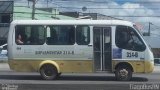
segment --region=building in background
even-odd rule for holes
[[[93,20],[114,20],[112,19],[116,20],[115,19],[121,20],[119,19],[114,17],[101,14],[97,13],[88,13],[74,12],[59,12],[60,15],[64,15],[76,18],[78,19],[79,18],[83,18],[83,16],[85,20],[87,18],[87,19],[90,18]],[[86,18],[85,18],[85,17],[86,17]]]
[[[0,1],[0,45],[5,44],[7,42],[6,38],[7,40],[7,36],[9,28],[10,23],[13,19],[13,8],[14,4],[13,1]]]
[[[58,20],[62,19],[64,20],[71,19],[69,20],[73,19],[71,20],[75,19],[75,18],[67,16],[61,15],[59,15],[59,11],[51,8],[47,8],[41,9],[43,8],[37,8],[35,11],[35,19],[38,20],[53,20],[58,19]],[[27,20],[31,20],[32,18],[32,8],[24,6],[14,6],[14,9],[13,20],[21,20],[19,19],[24,20],[22,19]]]
[[[101,14],[97,13],[84,13],[80,16],[89,16],[93,19],[91,20],[116,20],[114,19],[121,20],[119,19],[114,17]]]

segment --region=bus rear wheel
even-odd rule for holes
[[[132,77],[132,71],[130,67],[124,66],[120,66],[116,69],[115,74],[115,76],[118,81],[129,81]]]
[[[46,80],[52,80],[57,78],[58,74],[56,67],[50,64],[45,64],[47,65],[43,65],[40,69],[40,73],[42,78]]]

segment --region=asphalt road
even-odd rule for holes
[[[130,81],[116,81],[114,75],[115,74],[105,73],[98,73],[92,74],[94,73],[77,74],[73,73],[63,74],[56,80],[52,80],[46,81],[48,80],[44,80],[40,77],[39,73],[29,73],[15,72],[8,69],[7,69],[5,65],[0,65],[1,66],[2,66],[0,70],[0,90],[147,90],[160,90],[160,72],[158,71],[160,67],[160,65],[157,69],[157,70],[150,74],[134,74],[132,80]]]

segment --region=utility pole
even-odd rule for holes
[[[150,28],[151,30],[151,25],[153,25],[150,21],[149,23],[149,27],[148,32],[148,36],[150,36],[150,32],[151,34],[150,30],[151,32]]]
[[[29,6],[29,0],[28,1],[28,8]]]
[[[47,0],[47,9],[49,5],[49,2],[53,1],[51,0]]]
[[[35,8],[36,0],[32,0],[28,0],[28,7],[29,5],[29,1],[31,1],[33,3],[32,6],[32,15],[31,16],[33,21],[35,18]]]
[[[50,1],[47,0],[47,9],[48,7],[48,2]]]
[[[36,19],[35,18],[35,6],[36,2],[35,1],[37,0],[32,0],[33,3],[32,8],[32,20]]]

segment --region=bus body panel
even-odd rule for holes
[[[133,27],[133,24],[129,22],[125,21],[117,20],[69,20],[52,20],[54,21],[48,20],[17,20],[12,22],[10,28],[8,38],[8,50],[9,64],[11,69],[18,71],[30,71],[34,72],[35,71],[39,71],[39,69],[42,63],[43,62],[47,60],[55,62],[59,68],[59,72],[95,72],[95,66],[93,50],[93,27],[96,26],[109,26],[113,29],[111,29],[112,45],[111,44],[112,50],[112,54],[111,52],[112,58],[112,70],[110,71],[114,72],[117,65],[122,62],[126,62],[130,64],[133,68],[133,71],[136,73],[140,72],[141,73],[148,73],[153,71],[153,65],[152,58],[153,60],[153,55],[148,46],[144,41],[142,38],[142,40],[146,46],[146,49],[143,51],[135,51],[118,48],[115,42],[116,28],[117,25],[122,25],[126,26]],[[74,45],[48,45],[45,43],[42,45],[17,45],[15,39],[15,27],[18,25],[45,25],[43,26],[50,25],[89,25],[90,27],[90,43],[87,45],[79,45],[75,43]],[[47,62],[50,63],[52,62]]]
[[[47,64],[52,64],[53,66],[52,62],[54,62],[58,65],[55,67],[59,67],[57,69],[59,68],[59,73],[62,72],[73,72],[77,73],[88,72],[93,72],[93,61],[91,60],[66,60],[68,61],[64,60],[52,60],[54,61],[50,60],[36,60],[34,59],[26,60],[22,59],[24,60],[9,60],[9,64],[11,69],[16,71],[27,72],[39,72],[39,69],[42,65]],[[44,62],[47,61],[49,62]]]

